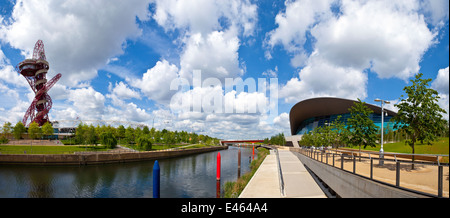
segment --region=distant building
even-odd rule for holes
[[[324,126],[329,124],[336,120],[338,116],[341,116],[341,120],[346,126],[347,122],[347,119],[350,118],[350,114],[349,110],[357,101],[346,99],[327,97],[323,97],[321,98],[313,98],[302,101],[293,106],[290,112],[290,124],[291,136],[286,137],[287,144],[295,147],[299,146],[298,142],[301,138],[303,134],[307,133],[318,127]],[[366,106],[374,112],[370,116],[370,117],[378,127],[381,127],[381,108],[382,107],[366,103]],[[386,130],[389,125],[392,129],[394,124],[389,121],[396,113],[385,108],[384,109],[385,112],[384,117],[384,126]]]

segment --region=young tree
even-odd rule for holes
[[[28,131],[28,135],[29,133],[30,138],[35,139],[39,137],[41,133],[41,130],[39,126],[36,122],[33,121],[29,126]]]
[[[364,145],[364,149],[368,146],[375,147],[376,145],[377,136],[378,128],[370,118],[369,115],[374,112],[364,104],[359,98],[357,103],[356,101],[353,106],[349,109],[351,116],[347,121],[347,128],[350,133],[348,141],[350,144],[359,146],[359,152],[361,152],[361,145]]]
[[[332,125],[332,130],[334,133],[333,138],[334,136],[333,144],[335,148],[338,148],[340,146],[342,146],[348,142],[348,138],[349,134],[348,130],[345,128],[345,124],[341,121],[341,116],[338,116],[337,119],[332,122],[331,127]]]
[[[135,132],[134,128],[133,128],[130,126],[129,125],[126,129],[125,134],[125,139],[128,145],[130,145],[134,143],[135,143]]]
[[[394,105],[399,109],[397,115],[390,120],[395,122],[394,128],[398,128],[405,131],[410,136],[408,140],[404,141],[412,148],[412,153],[415,154],[415,143],[418,141],[425,141],[430,144],[437,139],[437,135],[440,134],[445,127],[445,121],[442,115],[447,112],[437,104],[439,97],[437,91],[430,88],[428,88],[431,81],[431,79],[422,79],[422,72],[416,75],[414,80],[409,80],[412,82],[412,86],[407,86],[403,89],[407,95],[406,100],[402,94],[400,103]],[[414,169],[414,164],[412,164],[412,169]],[[414,163],[414,154],[412,160]]]
[[[54,131],[52,124],[51,124],[48,122],[46,122],[42,127],[42,131],[43,135],[48,136],[53,135]]]
[[[75,134],[75,140],[76,144],[84,144],[86,140],[85,139],[85,134],[87,127],[87,126],[81,123],[77,126]]]
[[[12,124],[9,122],[5,122],[2,129],[2,134],[3,132],[5,139],[7,136],[7,135],[11,133],[12,129]]]
[[[18,140],[21,139],[22,134],[26,132],[26,129],[24,125],[20,120],[18,123],[17,122],[13,129],[14,138]]]
[[[86,143],[92,145],[96,145],[98,141],[97,139],[97,135],[95,129],[95,128],[92,124],[88,126],[87,125],[84,134],[84,138]]]

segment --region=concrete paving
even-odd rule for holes
[[[278,172],[278,165],[276,155],[272,152],[268,155],[267,155],[265,159],[262,163],[240,195],[239,198],[281,198],[280,183]]]
[[[326,196],[307,170],[306,169],[303,164],[292,152],[285,150],[279,150],[279,155],[281,167],[282,174],[284,183],[284,189],[285,197],[290,198],[326,198]]]
[[[276,155],[273,151],[268,155],[247,185],[239,197],[242,198],[326,198],[326,196],[298,158],[291,152],[287,150],[278,150],[279,154],[281,170],[281,175],[278,168],[278,161]],[[284,190],[281,185],[283,182],[284,186]],[[280,180],[281,176],[282,176],[282,183]]]

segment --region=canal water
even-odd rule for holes
[[[154,161],[143,161],[141,162],[111,164],[87,166],[42,166],[0,165],[0,198],[153,198],[152,172]],[[221,178],[220,185],[222,194],[224,184],[228,181],[236,181],[238,173],[238,150],[241,149],[241,175],[249,172],[250,160],[252,149],[248,148],[239,148],[231,146],[226,150],[199,154],[182,157],[158,160],[160,167],[161,177],[160,194],[161,198],[215,198],[217,189],[216,176],[216,164],[217,152],[221,153]]]

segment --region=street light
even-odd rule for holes
[[[383,137],[384,129],[383,131],[384,115],[384,104],[390,104],[390,102],[385,100],[382,100],[377,98],[377,99],[373,100],[376,102],[381,102],[381,141],[380,156],[379,165],[381,165],[381,167],[384,163],[383,158],[384,158],[383,141]]]

